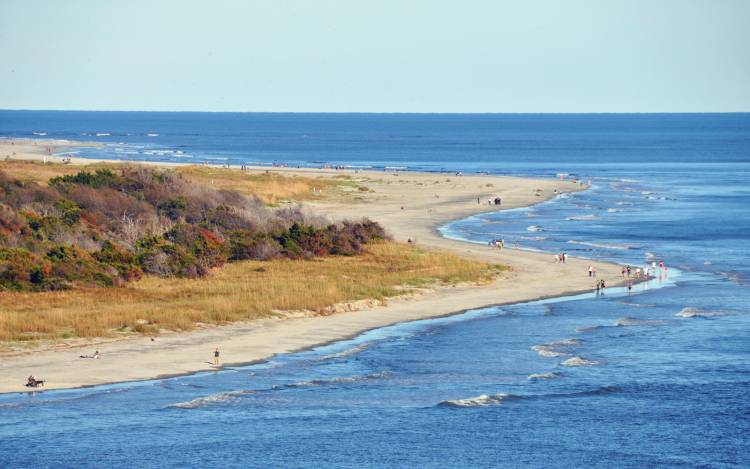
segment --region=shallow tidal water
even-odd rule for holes
[[[565,171],[592,181],[593,189],[520,210],[479,215],[442,226],[443,235],[479,243],[502,237],[508,245],[638,265],[664,261],[667,267],[631,292],[618,288],[566,298],[486,308],[437,319],[394,325],[309,351],[272,357],[267,363],[184,377],[64,391],[0,395],[0,467],[174,467],[197,466],[279,467],[750,467],[750,296],[748,292],[750,236],[750,117],[746,115],[665,116],[548,116],[388,117],[304,116],[296,123],[253,116],[245,134],[233,119],[224,128],[232,142],[250,141],[261,132],[265,144],[236,145],[259,158],[276,154],[300,164],[347,161],[377,167],[392,166],[546,176]],[[154,117],[112,116],[19,115],[4,111],[0,113],[0,135],[33,136],[34,132],[67,138],[84,133],[121,133],[106,152],[132,145],[172,150],[182,134],[198,133],[194,114],[171,126]],[[209,146],[231,153],[210,130],[221,126],[208,122],[204,136],[185,138],[181,152],[203,159]],[[287,148],[304,134],[317,141],[314,146]],[[136,136],[132,122],[159,137]]]

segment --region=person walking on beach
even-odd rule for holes
[[[589,277],[593,277],[593,267],[590,263],[588,266],[588,275]]]
[[[567,261],[568,255],[565,253],[563,253],[563,263],[566,263]]]
[[[623,265],[621,272],[623,278],[625,278],[626,274],[626,269]]]
[[[213,365],[218,367],[220,362],[220,354],[219,347],[217,346],[214,351]]]

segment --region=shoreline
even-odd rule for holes
[[[82,347],[95,347],[91,345],[35,351],[8,357],[0,366],[0,393],[28,392],[21,383],[29,373],[36,375],[50,383],[45,389],[68,389],[123,382],[161,379],[263,362],[278,354],[297,352],[353,338],[367,331],[406,322],[461,314],[478,308],[557,298],[591,292],[592,284],[585,271],[586,265],[594,261],[570,257],[566,264],[552,263],[551,254],[507,248],[500,250],[479,244],[444,238],[438,228],[451,221],[496,210],[495,206],[483,204],[483,200],[494,195],[502,196],[504,209],[527,207],[552,199],[562,193],[580,191],[583,187],[568,181],[480,175],[448,176],[438,173],[362,171],[304,168],[250,167],[250,174],[260,171],[327,176],[346,175],[363,179],[375,191],[364,195],[364,202],[309,202],[302,205],[333,220],[367,217],[381,223],[398,242],[413,239],[420,246],[453,252],[464,257],[508,265],[512,268],[487,285],[442,287],[418,296],[389,299],[384,305],[325,316],[260,320],[214,327],[183,333],[167,333],[152,341],[145,337],[136,337],[99,344],[102,360],[80,360],[78,354]],[[623,284],[618,265],[596,261],[600,276],[612,286]],[[228,360],[220,369],[206,365],[214,345],[220,345],[223,357],[242,356],[243,360]],[[143,162],[73,158],[72,165],[102,162],[139,164]],[[15,159],[42,160],[43,154],[29,153]],[[166,167],[181,165],[144,162]],[[66,146],[81,146],[76,142],[66,142]],[[578,276],[569,275],[571,270],[579,272]]]

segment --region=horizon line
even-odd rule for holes
[[[581,111],[577,112],[557,111],[517,112],[489,111],[464,112],[458,111],[334,111],[223,111],[189,110],[145,110],[123,109],[35,109],[13,108],[0,108],[0,112],[6,111],[15,112],[91,112],[114,113],[122,112],[151,113],[184,113],[207,114],[340,114],[385,115],[634,115],[653,115],[706,114],[749,114],[750,110],[744,111]]]

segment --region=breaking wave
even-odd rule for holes
[[[570,355],[569,348],[580,345],[581,341],[577,339],[566,339],[564,340],[554,341],[532,346],[531,349],[543,357],[557,357]]]
[[[568,221],[585,221],[596,220],[600,219],[600,217],[594,214],[590,214],[588,215],[578,216],[566,217],[565,220]]]
[[[219,404],[225,404],[234,402],[243,396],[253,394],[256,392],[252,390],[237,390],[239,391],[234,391],[218,393],[184,402],[169,405],[166,407],[175,408],[188,409],[199,408]]]
[[[484,394],[474,397],[464,399],[448,400],[442,401],[437,404],[438,407],[461,408],[477,407],[498,406],[507,401],[532,400],[559,399],[586,397],[605,395],[623,391],[620,387],[613,385],[608,385],[589,390],[560,393],[533,395],[518,395],[501,393],[493,394]]]
[[[653,326],[662,325],[666,322],[662,320],[655,320],[639,319],[631,317],[624,317],[617,319],[613,324],[618,327],[635,326]]]
[[[455,407],[457,408],[495,406],[500,405],[507,400],[518,400],[522,397],[510,394],[498,393],[493,395],[484,394],[474,397],[464,399],[448,400],[442,401],[437,405],[440,407]]]
[[[548,372],[546,373],[532,374],[528,375],[527,379],[530,380],[545,380],[556,379],[560,377],[560,373],[552,372]]]
[[[595,366],[599,364],[599,361],[585,359],[579,356],[574,356],[562,362],[561,365],[569,367],[578,367]]]
[[[719,311],[711,311],[693,307],[685,307],[674,315],[677,317],[685,318],[702,317],[707,318],[721,316],[727,314]]]
[[[359,382],[377,379],[383,379],[391,376],[391,372],[383,371],[384,372],[373,373],[365,375],[361,375],[348,377],[341,377],[329,379],[319,379],[274,386],[272,389],[276,390],[281,389],[300,388],[305,387],[322,386],[334,384],[349,383]]]

